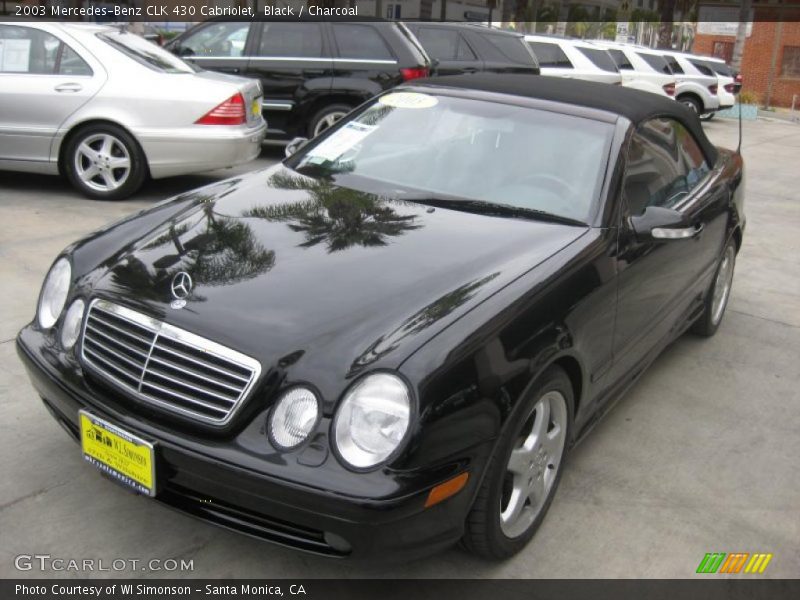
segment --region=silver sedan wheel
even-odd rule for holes
[[[726,250],[719,268],[715,282],[713,292],[711,310],[712,324],[716,326],[720,322],[729,298],[733,278],[735,258],[735,252],[733,246],[729,245]]]
[[[122,141],[109,133],[99,133],[87,137],[77,147],[74,158],[74,164],[76,173],[82,182],[91,189],[102,192],[114,191],[126,183],[131,172],[131,158],[128,150]]]
[[[567,407],[565,397],[558,391],[549,391],[537,402],[528,416],[510,456],[506,469],[500,506],[501,530],[509,538],[516,538],[523,534],[538,517],[555,482],[564,452],[567,427]]]
[[[315,137],[332,126],[348,113],[341,111],[334,111],[329,113],[320,119],[315,126],[314,131],[314,135]]]

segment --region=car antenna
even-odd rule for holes
[[[742,109],[741,100],[736,104],[738,104],[738,132],[739,136],[738,137],[737,154],[741,155],[742,137],[743,130],[742,121]]]

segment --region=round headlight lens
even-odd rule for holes
[[[318,419],[319,413],[319,404],[315,394],[310,389],[299,387],[290,390],[283,395],[275,405],[269,420],[269,429],[270,437],[274,445],[283,450],[294,448],[304,441],[312,431]]]
[[[335,443],[341,458],[353,467],[360,468],[370,468],[386,460],[401,444],[409,427],[411,410],[411,397],[407,386],[399,377],[386,373],[379,373],[368,376],[358,383],[347,393],[338,410],[335,421]]]
[[[74,346],[78,339],[82,322],[85,306],[83,299],[77,299],[71,305],[67,311],[63,323],[61,331],[61,342],[64,349],[69,350]]]
[[[41,294],[37,313],[39,326],[47,330],[55,324],[63,310],[70,287],[71,275],[71,267],[69,261],[65,258],[60,258],[53,266],[46,277]]]

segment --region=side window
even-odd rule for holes
[[[0,72],[9,73],[83,75],[91,75],[92,71],[88,64],[71,48],[52,35],[34,28],[8,25],[0,25]]]
[[[265,22],[263,28],[257,55],[267,57],[290,57],[317,58],[323,55],[321,24],[297,22],[288,23],[280,22]]]
[[[73,50],[69,46],[63,45],[62,51],[58,67],[58,74],[77,76],[91,76],[93,73],[88,64]]]
[[[416,35],[430,57],[442,60],[455,60],[458,51],[459,35],[457,31],[440,30],[427,27],[421,27]]]
[[[618,69],[623,70],[633,70],[633,66],[628,58],[622,50],[616,49],[609,49],[608,51],[611,55],[617,65]]]
[[[657,206],[674,209],[693,190],[710,170],[700,147],[687,129],[679,123],[670,119],[653,119],[641,125],[632,137],[628,153],[624,188],[624,192],[630,215],[641,215],[648,206]]]
[[[675,57],[671,55],[665,55],[665,58],[673,74],[684,74],[684,71]]]
[[[667,74],[673,74],[666,59],[662,56],[647,53],[637,52],[638,55],[656,72]]]
[[[242,22],[217,22],[201,29],[182,40],[176,49],[181,56],[236,57],[242,57],[250,27],[250,23]]]
[[[538,59],[540,67],[574,68],[566,55],[558,44],[546,42],[531,41],[527,42]]]
[[[427,27],[421,27],[418,32],[417,37],[420,42],[431,57],[439,60],[460,61],[467,61],[476,60],[476,57],[463,38],[457,31]]]
[[[376,29],[370,25],[350,23],[333,23],[332,28],[336,44],[338,48],[339,57],[345,58],[383,60],[392,60],[394,57],[382,37]]]

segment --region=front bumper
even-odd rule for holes
[[[416,492],[389,499],[347,496],[341,493],[306,487],[272,477],[218,457],[234,454],[228,450],[220,452],[219,442],[208,445],[208,453],[199,450],[188,433],[183,444],[181,434],[170,429],[159,434],[143,420],[142,427],[131,426],[132,417],[104,407],[103,397],[75,375],[76,363],[62,352],[56,351],[48,338],[31,325],[21,331],[17,339],[17,350],[36,390],[52,415],[77,442],[78,436],[78,410],[85,409],[155,443],[158,487],[157,501],[208,522],[274,543],[325,556],[371,561],[407,559],[433,553],[455,544],[463,534],[463,524],[480,479],[472,470],[467,488],[441,504],[425,509],[424,503],[431,485],[427,484]],[[473,466],[483,465],[485,460],[478,460]]]
[[[262,121],[257,127],[244,126],[238,127],[211,125],[197,125],[187,128],[172,130],[135,130],[134,132],[146,155],[151,176],[156,179],[166,177],[231,167],[252,161],[259,156],[267,128],[266,123]]]

